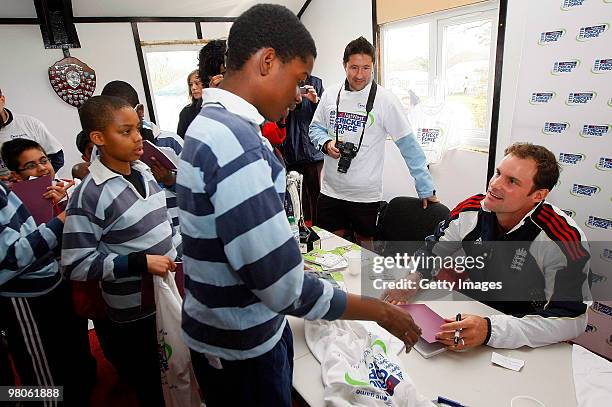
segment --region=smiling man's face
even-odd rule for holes
[[[544,189],[534,190],[534,178],[537,172],[537,166],[536,161],[530,158],[523,159],[510,154],[504,157],[496,169],[496,173],[489,183],[486,196],[483,202],[487,209],[499,214],[527,213],[539,202],[545,197],[548,190]]]

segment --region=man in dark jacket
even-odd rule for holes
[[[320,190],[320,179],[323,162],[323,154],[311,142],[309,136],[309,126],[319,101],[319,97],[324,91],[321,78],[310,75],[303,85],[302,102],[288,114],[286,121],[286,137],[283,147],[284,158],[287,164],[287,171],[296,171],[303,174],[303,207],[305,220],[311,220],[314,225],[317,221],[317,201]]]

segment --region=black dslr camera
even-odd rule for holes
[[[341,173],[347,173],[352,161],[356,156],[358,149],[354,143],[348,142],[342,142],[338,141],[336,144],[336,148],[338,148],[340,152],[340,157],[339,159],[337,171]]]

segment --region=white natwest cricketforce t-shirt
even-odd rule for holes
[[[357,202],[376,202],[382,200],[384,155],[386,137],[391,136],[395,141],[411,133],[412,129],[398,98],[388,90],[379,85],[377,91],[373,108],[366,121],[365,115],[367,99],[371,88],[371,83],[360,91],[346,91],[344,83],[326,89],[317,108],[312,122],[326,128],[330,137],[335,141],[336,100],[340,87],[342,87],[340,98],[338,120],[338,140],[352,142],[357,147],[364,123],[366,128],[361,148],[353,160],[346,175],[337,171],[338,161],[325,154],[321,189],[321,193],[333,198]]]
[[[20,138],[33,140],[40,144],[47,154],[53,154],[63,149],[59,142],[48,130],[42,122],[35,118],[27,115],[14,114],[11,121],[0,129],[0,148],[6,142],[13,139]],[[4,164],[0,156],[0,175],[7,175],[9,171]]]

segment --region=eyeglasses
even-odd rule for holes
[[[38,163],[33,161],[31,161],[25,164],[23,168],[19,168],[16,170],[20,172],[23,171],[27,171],[36,169],[39,165],[45,166],[49,163],[49,159],[46,157],[42,157],[39,161]]]

